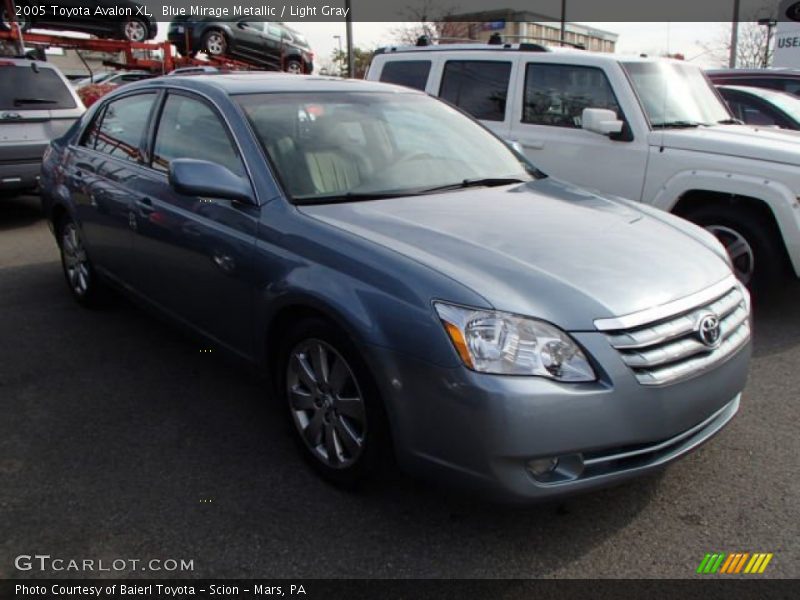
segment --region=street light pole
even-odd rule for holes
[[[740,0],[734,0],[733,16],[731,34],[729,61],[729,68],[736,68],[737,61],[738,43],[739,12],[740,8]]]
[[[347,52],[348,74],[348,78],[353,78],[355,74],[355,62],[352,29],[352,19],[351,0],[345,0],[346,15],[346,30]]]
[[[758,24],[767,27],[767,34],[762,67],[766,69],[769,65],[770,46],[772,37],[772,32],[777,24],[776,20],[768,18],[759,19]]]
[[[566,37],[566,0],[561,0],[561,13],[560,36],[561,47],[565,41]]]
[[[334,35],[333,38],[338,40],[339,52],[337,59],[339,73],[338,73],[341,78],[343,71],[344,58],[342,44],[342,39],[341,35]]]

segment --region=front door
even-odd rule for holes
[[[517,76],[517,89],[521,91],[521,102],[516,103],[512,119],[511,138],[521,144],[527,156],[535,166],[551,176],[588,188],[634,200],[640,200],[646,172],[648,152],[647,136],[632,130],[609,82],[607,74],[600,67],[554,63],[538,63],[532,60],[522,64]],[[621,120],[626,121],[626,136],[621,139],[613,139],[580,128],[583,108],[602,108],[614,111]]]
[[[150,174],[137,205],[136,217],[137,225],[134,246],[140,288],[153,301],[177,317],[234,350],[246,355],[252,352],[253,257],[260,209],[256,206],[220,199],[179,194],[169,185],[168,176],[169,162],[180,157],[210,161],[226,167],[237,175],[247,178],[245,167],[230,132],[215,108],[204,100],[190,94],[170,92],[166,97],[155,131]]]

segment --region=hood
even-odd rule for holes
[[[401,253],[469,287],[496,309],[544,319],[570,330],[592,330],[594,319],[626,315],[693,294],[731,275],[724,259],[693,237],[666,222],[624,204],[549,178],[520,185],[463,190],[449,193],[393,199],[298,207],[304,214]]]
[[[651,145],[662,146],[668,148],[706,152],[743,158],[768,161],[794,165],[800,165],[800,132],[774,128],[767,128],[743,125],[716,125],[687,129],[670,129],[662,131],[655,131],[650,134]]]

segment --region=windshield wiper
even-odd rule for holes
[[[14,98],[13,103],[15,107],[32,104],[55,104],[58,102],[50,99],[38,98]]]
[[[654,123],[652,128],[695,128],[701,126],[705,126],[707,123],[689,121],[685,120],[674,120],[676,121],[671,121],[659,123]]]
[[[397,198],[417,195],[416,191],[400,191],[396,192],[381,192],[373,193],[349,192],[342,194],[338,194],[315,196],[295,196],[293,199],[296,204],[306,205],[325,204],[343,202],[350,202],[374,200]]]
[[[725,119],[717,121],[717,124],[726,125],[741,125],[746,124],[742,120],[734,118],[727,118],[729,119]]]
[[[523,183],[526,181],[518,178],[481,178],[477,179],[466,179],[458,183],[444,185],[426,189],[419,193],[430,193],[474,187],[494,187],[519,183]]]

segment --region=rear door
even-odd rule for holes
[[[438,94],[439,97],[457,106],[477,119],[501,137],[507,138],[510,131],[510,94],[511,78],[515,59],[507,57],[491,57],[476,59],[449,59],[444,62]]]
[[[226,167],[238,176],[249,178],[241,154],[224,119],[212,104],[192,93],[171,91],[165,98],[155,130],[151,166],[147,180],[136,203],[136,234],[134,238],[137,285],[152,300],[175,316],[242,354],[250,354],[252,350],[253,255],[260,211],[259,207],[226,200],[178,194],[168,183],[169,162],[179,158],[189,158],[213,162]]]
[[[143,161],[147,127],[157,96],[156,91],[127,95],[109,102],[98,111],[77,146],[73,147],[66,169],[66,182],[71,192],[91,258],[96,267],[126,284],[132,284],[132,235],[136,224],[133,218],[136,200],[141,196],[140,190],[146,170]]]

